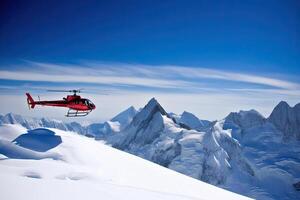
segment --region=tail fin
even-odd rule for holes
[[[30,107],[33,108],[34,108],[36,103],[35,102],[29,93],[26,93],[27,98],[27,102]]]

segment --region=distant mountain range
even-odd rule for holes
[[[274,109],[270,116],[266,118],[254,110],[247,111],[233,112],[221,120],[212,122],[198,119],[194,114],[185,111],[180,115],[168,113],[153,97],[145,107],[138,111],[133,107],[129,108],[105,123],[97,123],[82,127],[79,123],[64,123],[56,120],[29,118],[10,113],[0,117],[0,124],[20,124],[26,128],[31,129],[39,127],[56,128],[75,132],[89,137],[93,137],[97,140],[104,140],[111,146],[133,154],[192,177],[223,188],[257,199],[300,199],[300,193],[297,189],[300,179],[300,103],[291,108],[286,102],[280,102]]]
[[[79,123],[75,122],[66,123],[55,119],[41,118],[24,117],[20,115],[12,113],[9,113],[4,116],[0,115],[0,124],[19,124],[28,129],[35,129],[40,127],[51,128],[55,128],[66,131],[70,131],[75,132],[79,134],[88,136],[89,137],[94,137],[98,140],[99,139],[104,139],[108,136],[113,132],[117,132],[121,131],[124,127],[128,125],[137,112],[135,108],[131,106],[110,120],[103,123],[94,123],[87,126],[83,126]]]

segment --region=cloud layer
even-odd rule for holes
[[[100,63],[84,63],[76,65],[53,64],[33,62],[25,62],[28,67],[24,67],[21,69],[7,70],[0,70],[0,79],[11,80],[49,82],[93,84],[102,84],[116,86],[131,86],[157,88],[179,88],[188,90],[205,87],[209,87],[213,81],[223,81],[218,85],[214,85],[214,88],[226,88],[227,85],[236,85],[239,83],[246,83],[249,88],[256,86],[264,87],[269,89],[300,90],[300,84],[294,82],[268,77],[250,74],[231,72],[219,70],[215,70],[204,68],[187,67],[179,66],[155,66],[132,64]]]
[[[242,73],[204,68],[171,65],[155,66],[135,64],[91,62],[86,62],[72,65],[68,64],[57,64],[26,61],[21,65],[6,67],[0,70],[0,86],[1,96],[5,96],[0,112],[4,113],[10,111],[20,113],[28,113],[23,96],[25,91],[30,91],[34,95],[43,94],[41,97],[53,99],[57,98],[56,94],[45,94],[46,89],[68,89],[85,88],[85,96],[92,99],[97,105],[98,111],[89,116],[91,120],[99,119],[104,120],[113,116],[113,115],[131,105],[138,107],[143,106],[151,97],[155,96],[170,111],[179,113],[185,110],[190,111],[198,115],[202,118],[211,119],[219,119],[226,116],[229,111],[237,111],[240,109],[257,109],[267,116],[273,108],[281,99],[293,104],[300,101],[300,84],[297,82],[254,74]],[[37,116],[45,110],[48,111],[42,114],[53,118],[58,111],[52,112],[53,109],[40,109],[39,112],[30,112]],[[23,97],[19,99],[15,99],[18,105],[10,107],[13,98],[19,95]]]

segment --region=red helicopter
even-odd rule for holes
[[[30,94],[26,92],[27,98],[27,102],[30,110],[31,107],[32,109],[37,105],[48,106],[65,107],[70,108],[65,116],[68,117],[79,117],[88,115],[90,112],[96,108],[96,106],[88,99],[81,98],[77,93],[80,93],[80,90],[49,90],[47,91],[56,92],[71,92],[74,94],[72,95],[67,95],[67,97],[62,100],[46,101],[34,101]]]

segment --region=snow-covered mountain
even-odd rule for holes
[[[300,195],[296,188],[300,180],[300,165],[299,118],[299,104],[292,108],[287,103],[283,102],[276,106],[269,118],[265,118],[255,110],[235,112],[231,113],[222,120],[212,122],[201,120],[191,113],[184,112],[180,115],[168,113],[153,97],[146,106],[138,111],[131,107],[105,123],[92,124],[87,127],[76,127],[83,132],[81,134],[101,140],[105,140],[109,145],[146,159],[173,170],[217,186],[257,199],[299,199]],[[65,124],[67,131],[74,127]],[[18,118],[20,124],[29,124]],[[49,125],[55,126],[50,123],[43,123]],[[1,122],[4,117],[0,117]]]
[[[120,141],[116,142],[115,138],[111,141],[115,146],[119,146],[120,149],[126,149],[132,146],[138,145],[139,146],[143,146],[152,142],[153,142],[163,128],[163,121],[162,116],[166,116],[168,115],[164,109],[157,102],[153,97],[148,103],[138,114],[134,116],[131,123],[122,131]]]
[[[42,127],[47,128],[55,128],[66,131],[70,131],[78,133],[82,135],[85,135],[89,137],[94,137],[98,140],[106,139],[107,136],[113,133],[118,132],[124,129],[131,121],[137,112],[137,110],[132,106],[127,109],[123,111],[116,116],[110,120],[103,123],[94,123],[87,126],[83,126],[77,122],[65,123],[61,121],[53,119],[41,118],[24,117],[17,114],[9,113],[4,116],[0,115],[0,124],[19,124],[28,129],[33,129]]]
[[[265,119],[260,113],[255,110],[251,110],[249,111],[239,111],[238,113],[234,112],[231,112],[225,119],[225,123],[231,123],[233,126],[234,124],[244,129],[247,128],[253,127],[254,126],[258,126],[262,125],[265,121]]]
[[[133,106],[132,106],[127,109],[123,111],[111,119],[103,123],[98,123],[90,124],[89,126],[85,127],[86,130],[84,135],[95,137],[96,140],[105,140],[110,136],[123,130],[132,120],[135,115],[136,115],[137,111]]]
[[[202,130],[206,129],[211,123],[210,121],[206,120],[202,120],[200,119],[192,113],[185,111],[180,115],[178,115],[174,113],[169,113],[169,116],[174,119],[176,123],[181,125],[181,126],[186,128],[187,129],[193,129],[201,131]]]
[[[198,118],[193,114],[189,112],[185,111],[181,114],[181,115],[178,121],[178,122],[186,125],[192,129],[199,130],[200,130],[206,127],[210,124],[210,122],[206,120],[201,120]]]
[[[117,115],[117,116],[114,117],[109,121],[114,122],[118,122],[120,125],[119,129],[122,130],[127,126],[129,125],[133,118],[137,113],[138,111],[132,106],[130,107]]]
[[[242,151],[238,142],[231,137],[229,132],[222,129],[219,123],[212,124],[208,132],[199,132],[196,130],[189,130],[177,123],[167,113],[155,99],[151,99],[147,105],[134,117],[131,123],[118,137],[113,137],[108,140],[113,146],[144,158],[174,170],[192,177],[216,185],[224,185],[228,179],[233,177],[235,174],[244,174],[244,176],[250,178],[254,176],[254,172],[249,163],[241,155]],[[237,179],[236,181],[241,182]]]
[[[187,113],[183,114],[183,119],[173,114],[168,114],[163,108],[155,99],[151,99],[147,105],[135,116],[130,124],[121,133],[109,138],[107,141],[115,147],[164,166],[197,179],[252,197],[260,199],[296,199],[300,196],[293,186],[300,179],[300,160],[294,156],[300,153],[300,143],[288,143],[284,142],[283,137],[284,133],[277,129],[275,125],[254,110],[231,113],[223,120],[207,124],[206,129],[201,131],[201,125],[198,118],[191,114]]]
[[[249,199],[245,197],[216,187],[180,174],[145,160],[110,147],[90,138],[56,129],[34,129],[27,132],[25,128],[19,125],[3,125],[0,129],[0,175],[1,199],[52,199],[72,199],[76,200],[89,199],[103,199],[107,200],[128,199],[163,200],[214,199]]]
[[[78,125],[80,128],[80,124],[79,124],[75,122],[71,124],[69,126],[61,121],[53,119],[41,118],[42,119],[28,117],[24,117],[20,115],[11,113],[9,113],[5,115],[0,117],[0,124],[19,124],[28,129],[33,129],[41,127],[56,128],[62,130],[66,130],[73,131],[73,126],[75,130],[78,131]]]
[[[286,140],[295,139],[299,141],[300,141],[300,103],[294,106],[295,107],[290,107],[287,103],[282,101],[276,106],[271,114],[267,120],[274,124],[277,129],[281,131],[284,135],[284,139]]]
[[[299,199],[300,195],[293,186],[296,183],[300,181],[300,160],[298,155],[300,154],[300,142],[292,140],[288,141],[284,138],[285,133],[278,129],[276,127],[270,120],[263,117],[256,111],[251,110],[249,111],[242,111],[238,113],[230,113],[223,122],[223,129],[231,132],[231,136],[238,141],[242,149],[242,156],[247,159],[255,173],[252,180],[248,183],[249,188],[253,188],[253,198],[258,193],[266,195],[269,199]],[[228,183],[226,187],[231,187]]]

